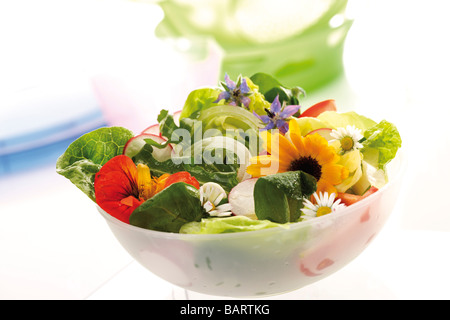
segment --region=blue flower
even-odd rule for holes
[[[288,122],[286,120],[293,115],[300,109],[300,105],[289,105],[287,106],[283,104],[283,107],[279,100],[278,94],[271,105],[270,110],[265,108],[267,115],[259,115],[253,112],[255,116],[259,118],[267,126],[260,130],[270,130],[276,128],[283,134],[287,132],[289,128]]]
[[[237,84],[231,80],[227,74],[225,74],[225,82],[222,82],[222,85],[225,90],[219,94],[218,99],[214,102],[216,103],[222,100],[225,100],[227,104],[235,106],[239,106],[243,105],[247,109],[251,101],[249,97],[252,93],[252,92],[248,86],[245,77],[243,80],[240,76],[237,81]]]

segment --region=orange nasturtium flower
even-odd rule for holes
[[[152,178],[148,166],[141,164],[135,165],[130,157],[123,155],[119,155],[109,160],[99,171],[96,175],[94,184],[96,200],[97,204],[104,210],[116,218],[126,223],[129,223],[129,217],[135,209],[145,201],[153,196],[169,185],[165,183],[171,175],[165,174],[157,178]]]

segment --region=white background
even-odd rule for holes
[[[355,260],[332,276],[284,297],[295,299],[450,299],[450,267],[450,219],[449,200],[450,117],[448,93],[450,68],[448,38],[450,23],[447,16],[450,8],[447,0],[410,1],[394,0],[351,1],[351,12],[356,19],[348,36],[344,58],[347,75],[310,96],[308,101],[335,98],[340,108],[390,120],[399,127],[408,155],[408,166],[401,195],[387,225],[370,246]],[[163,107],[176,110],[184,100],[186,93],[198,86],[215,84],[217,74],[206,67],[217,65],[218,61],[214,55],[204,63],[186,61],[153,37],[153,29],[162,18],[161,10],[149,4],[112,0],[42,1],[16,0],[0,2],[0,106],[5,107],[5,99],[26,87],[79,79],[81,83],[95,79],[118,95],[117,101],[124,97],[133,114],[124,120],[130,127],[141,128],[154,122],[158,111]],[[54,164],[38,169],[0,178],[0,299],[158,299],[185,298],[184,292],[172,291],[172,286],[142,268],[119,245],[89,199],[65,179],[55,173]]]

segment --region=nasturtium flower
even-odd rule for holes
[[[219,205],[222,200],[226,197],[226,193],[224,189],[218,184],[213,182],[208,182],[203,185],[199,188],[200,196],[200,201],[203,207],[207,213],[211,216],[221,217],[228,216],[232,215],[231,208],[231,204],[227,203]]]
[[[340,145],[341,151],[343,153],[349,152],[354,150],[361,149],[363,146],[359,141],[364,137],[360,129],[359,129],[354,126],[347,125],[345,128],[341,127],[333,130],[330,134],[334,139],[330,140],[330,143],[335,143],[333,142],[338,141]]]
[[[261,155],[251,158],[250,164],[247,168],[247,172],[254,177],[260,177],[281,172],[294,171],[302,171],[311,175],[317,180],[317,192],[321,192],[336,193],[336,186],[349,176],[348,169],[338,163],[341,157],[336,153],[336,149],[329,145],[327,140],[318,134],[310,134],[304,137],[301,135],[299,126],[296,119],[289,120],[289,135],[283,135],[276,131],[273,132],[265,131],[260,132],[260,136],[263,141],[263,148],[267,151],[268,155]]]
[[[278,94],[270,106],[270,110],[265,108],[267,115],[259,115],[254,112],[254,115],[260,119],[267,126],[261,130],[270,130],[275,128],[279,130],[282,134],[286,134],[289,128],[289,123],[288,125],[287,119],[293,115],[300,109],[300,105],[287,105],[289,106],[284,105],[282,106],[279,100]]]
[[[130,157],[123,155],[119,155],[114,157],[104,164],[96,175],[94,184],[95,190],[96,202],[100,207],[111,215],[123,222],[129,223],[129,218],[133,211],[145,201],[149,199],[166,187],[171,183],[180,182],[182,179],[175,177],[175,179],[168,174],[164,174],[159,177],[151,177],[150,169],[144,164],[135,165]],[[165,183],[170,179],[169,184]]]
[[[330,213],[334,213],[339,211],[346,207],[346,205],[342,203],[340,199],[336,199],[336,193],[327,194],[329,192],[323,192],[325,193],[319,192],[319,195],[316,191],[313,195],[315,203],[306,198],[303,203],[304,207],[302,210],[302,219],[308,219],[325,215]]]
[[[239,106],[243,106],[248,109],[250,102],[249,96],[253,93],[248,86],[245,78],[239,77],[236,83],[230,79],[230,77],[225,73],[225,81],[221,83],[225,91],[222,91],[219,95],[215,103],[217,103],[224,99],[228,105]]]

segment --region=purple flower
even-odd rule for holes
[[[275,128],[279,129],[282,134],[286,134],[289,128],[288,122],[285,120],[295,114],[299,110],[300,106],[298,105],[290,105],[286,106],[286,105],[281,106],[278,94],[271,105],[270,110],[265,108],[267,115],[259,115],[253,112],[255,116],[259,118],[267,126],[260,130],[270,130]]]
[[[218,99],[214,102],[216,103],[224,99],[228,105],[239,106],[243,105],[244,107],[248,108],[250,101],[249,95],[253,94],[252,93],[248,86],[245,77],[243,80],[240,76],[236,83],[231,80],[227,74],[225,74],[225,82],[222,82],[222,85],[225,90],[219,94]]]

